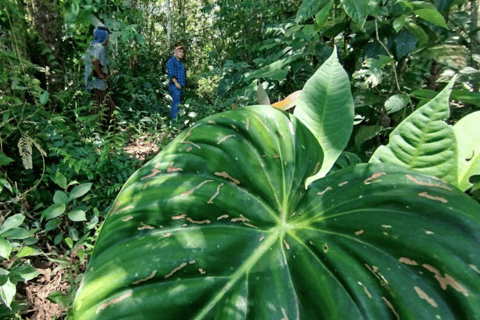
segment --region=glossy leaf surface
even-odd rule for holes
[[[480,315],[480,289],[478,283],[480,268],[480,206],[458,190],[432,177],[401,168],[381,164],[359,165],[350,167],[316,181],[305,191],[304,181],[319,165],[311,159],[322,159],[322,152],[309,130],[296,119],[270,107],[255,106],[242,108],[205,119],[179,136],[149,163],[134,174],[124,186],[103,226],[69,319],[205,319],[436,319],[478,319]]]

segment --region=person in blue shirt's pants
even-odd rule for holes
[[[170,79],[169,86],[169,90],[173,100],[171,110],[171,118],[175,119],[178,112],[178,104],[180,103],[182,95],[186,82],[186,75],[184,66],[181,62],[185,54],[185,49],[183,45],[176,45],[174,48],[174,56],[167,61],[166,68]]]

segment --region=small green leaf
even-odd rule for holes
[[[28,231],[22,228],[13,228],[1,233],[2,237],[4,237],[8,239],[19,239],[17,240],[29,238],[31,235],[32,234]]]
[[[397,94],[395,95],[390,97],[385,103],[385,108],[387,112],[387,114],[390,114],[398,111],[401,110],[407,106],[409,101],[409,98],[407,94]]]
[[[0,234],[1,234],[8,230],[19,227],[23,222],[25,218],[25,216],[21,214],[15,214],[7,219],[1,227],[0,230]]]
[[[1,300],[6,306],[6,307],[10,309],[10,307],[16,292],[16,287],[7,277],[6,283],[1,286],[0,287],[0,296]]]
[[[63,174],[58,171],[57,171],[54,182],[63,189],[66,189],[67,187],[67,180]]]
[[[411,34],[415,36],[419,43],[419,45],[424,45],[427,43],[428,43],[429,38],[427,34],[421,27],[416,24],[411,22],[407,22],[406,27],[409,30]]]
[[[395,19],[393,23],[393,27],[397,33],[404,27],[406,23],[406,19],[405,16],[401,16],[400,18]]]
[[[80,197],[84,195],[91,189],[92,185],[92,183],[83,183],[73,188],[69,195],[69,201]]]
[[[378,5],[375,1],[367,0],[360,1],[356,0],[340,0],[344,7],[345,12],[351,17],[353,21],[362,28],[368,15],[372,14],[377,10]]]
[[[22,248],[21,251],[16,254],[17,257],[20,258],[28,256],[33,256],[41,254],[41,251],[33,248],[31,247],[26,246]]]
[[[435,9],[431,8],[425,8],[423,9],[419,9],[414,11],[419,17],[435,25],[448,29],[448,25],[447,27],[444,17]]]
[[[73,240],[69,237],[68,236],[65,240],[65,243],[71,248],[73,248]]]
[[[13,283],[16,283],[22,281],[28,281],[33,279],[41,273],[38,270],[32,266],[31,265],[29,260],[23,264],[18,266],[10,270],[10,278]]]
[[[316,32],[320,31],[328,20],[328,17],[329,13],[334,1],[330,0],[315,16],[315,22],[314,29]]]
[[[471,176],[480,175],[480,110],[464,117],[453,126],[457,140],[458,150],[459,169],[458,178],[459,178],[457,186],[460,190],[465,191],[472,187],[473,185],[469,180]]]
[[[257,90],[257,104],[260,105],[269,105],[271,104],[268,95],[263,87],[263,85],[262,83],[258,83]]]
[[[63,203],[57,203],[59,204],[54,204],[52,205],[42,212],[42,218],[44,218],[47,220],[49,220],[59,216],[64,213],[66,209],[66,205]]]
[[[0,166],[5,166],[9,164],[14,161],[13,159],[7,156],[1,151],[0,152]]]
[[[78,210],[80,209],[69,212],[68,215],[69,219],[73,221],[84,221],[88,220],[86,218],[85,211],[81,210]]]
[[[1,237],[0,238],[0,257],[2,257],[8,260],[12,250],[12,246],[11,245],[5,238]]]
[[[61,219],[53,219],[49,221],[46,224],[45,228],[45,232],[48,232],[55,229],[59,226],[62,221]]]
[[[57,234],[54,239],[54,245],[56,245],[60,244],[63,239],[64,235],[63,233],[59,233],[61,234]]]
[[[304,0],[301,5],[297,12],[296,18],[295,20],[297,24],[312,17],[326,6],[328,6],[330,1],[332,0]]]
[[[66,204],[68,201],[68,197],[66,193],[62,191],[57,190],[55,193],[53,200],[53,201],[55,204],[64,203]]]
[[[45,91],[40,95],[40,102],[43,106],[44,105],[48,102],[49,96],[49,92]]]
[[[361,126],[355,136],[355,145],[357,149],[360,149],[362,143],[371,139],[375,137],[381,132],[382,128],[382,127],[378,125],[373,125],[375,126]]]
[[[0,192],[2,191],[4,187],[8,189],[12,194],[13,192],[13,191],[12,187],[9,182],[5,179],[1,178],[3,179],[0,179]]]

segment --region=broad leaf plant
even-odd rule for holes
[[[320,170],[327,172],[345,147],[353,125],[353,107],[349,85],[341,76],[343,70],[334,53],[326,65],[321,67],[303,89],[294,115],[268,106],[248,106],[205,118],[181,134],[158,155],[129,179],[116,199],[104,224],[69,316],[71,320],[116,319],[472,319],[480,319],[480,205],[445,180],[397,164],[383,163],[355,164],[325,176]],[[324,134],[339,135],[338,141]],[[316,180],[306,183],[314,175]]]

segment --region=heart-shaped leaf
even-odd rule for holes
[[[103,226],[72,309],[71,320],[88,319],[164,319],[442,319],[472,319],[480,315],[480,286],[478,280],[480,269],[480,206],[460,191],[436,178],[401,167],[382,164],[363,164],[346,168],[314,182],[305,190],[305,180],[313,173],[322,154],[316,139],[301,122],[270,107],[254,106],[234,110],[205,119],[181,134],[148,164],[136,172],[124,186]]]

